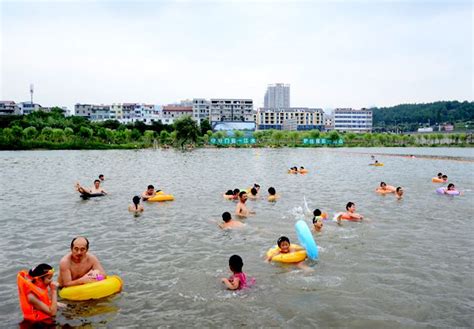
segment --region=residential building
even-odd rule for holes
[[[257,129],[262,130],[268,129],[285,130],[310,130],[315,129],[322,130],[324,126],[323,123],[323,110],[319,108],[314,108],[295,107],[291,108],[258,108],[256,118]]]
[[[277,83],[268,85],[267,90],[265,94],[264,104],[264,108],[290,108],[290,84]]]
[[[0,101],[0,115],[18,115],[20,114],[20,110],[14,101]]]
[[[367,109],[362,109],[358,110],[350,108],[338,108],[333,111],[334,129],[339,131],[364,132],[370,132],[372,129],[372,111]]]
[[[75,104],[75,108],[74,112],[76,116],[79,116],[84,117],[89,119],[91,116],[91,109],[93,105],[89,104]]]
[[[333,130],[334,128],[334,121],[333,116],[332,114],[328,114],[324,113],[323,115],[323,119],[325,130]]]
[[[19,110],[19,114],[27,115],[39,110],[42,108],[40,104],[34,103],[32,103],[29,101],[25,102],[21,102],[17,104],[17,106]]]
[[[89,119],[92,121],[102,121],[109,120],[110,118],[110,105],[91,105],[90,111],[90,115]]]
[[[110,119],[113,120],[121,121],[123,117],[123,104],[119,103],[113,103],[110,107]]]
[[[203,119],[210,121],[210,101],[205,99],[199,98],[194,98],[192,102],[193,115],[192,116],[194,120],[198,122],[199,125]]]
[[[135,115],[135,108],[139,105],[136,103],[123,103],[122,106],[122,117],[120,122],[123,123],[129,123],[133,122],[133,119]]]
[[[211,99],[210,111],[211,123],[226,121],[235,122],[254,122],[253,103],[252,99]]]
[[[186,115],[192,117],[193,113],[193,106],[183,106],[174,104],[171,104],[163,106],[162,111],[161,119],[163,124],[172,124],[176,119]]]

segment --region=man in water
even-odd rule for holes
[[[91,194],[107,194],[107,193],[104,189],[100,187],[100,181],[101,180],[97,179],[94,181],[94,185],[93,187],[89,189],[84,187],[79,184],[79,182],[76,183],[75,187],[78,192],[84,195]]]
[[[223,229],[226,229],[239,228],[244,226],[244,224],[238,221],[232,219],[231,215],[229,212],[225,212],[222,214],[222,218],[224,222],[223,224],[219,224],[219,227]]]
[[[144,191],[141,196],[142,196],[143,201],[147,201],[150,198],[156,195],[156,193],[160,191],[161,190],[155,191],[154,185],[148,185],[147,190]]]
[[[100,181],[103,182],[105,179],[104,175],[102,174],[101,174],[98,176]]]
[[[59,267],[60,271],[58,281],[61,287],[65,287],[79,285],[96,281],[101,279],[100,276],[105,277],[106,275],[105,271],[99,261],[97,257],[90,253],[88,253],[89,247],[89,241],[84,237],[75,237],[71,243],[71,251],[60,260]]]
[[[354,221],[360,221],[364,219],[365,218],[361,215],[355,212],[356,210],[355,204],[352,202],[348,202],[346,206],[346,212],[342,214],[342,216],[337,220],[344,219]]]
[[[388,185],[384,182],[381,182],[379,187],[376,190],[376,192],[384,194],[385,193],[395,193],[396,190],[394,186]]]
[[[398,200],[402,199],[404,192],[402,188],[403,187],[397,187],[396,190],[395,195]]]
[[[239,194],[239,201],[236,207],[235,212],[236,215],[243,218],[247,217],[251,214],[255,214],[255,212],[251,211],[248,210],[245,204],[247,200],[247,194],[245,191],[241,191]]]

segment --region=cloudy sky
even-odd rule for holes
[[[252,98],[256,106],[262,106],[267,84],[281,82],[291,84],[291,105],[325,108],[383,106],[444,100],[473,100],[473,7],[471,1],[341,1],[335,2],[303,1],[143,1],[138,3],[130,1],[0,1],[1,35],[0,100],[28,101],[30,82],[35,85],[35,101],[44,106],[64,105],[70,108],[76,103],[142,102],[156,104],[166,104],[189,98]]]

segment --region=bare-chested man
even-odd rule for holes
[[[219,227],[223,229],[228,229],[239,228],[244,226],[244,224],[238,221],[232,219],[231,215],[229,212],[225,212],[222,214],[222,218],[224,222],[223,224],[219,224]]]
[[[60,271],[58,280],[61,287],[65,287],[79,285],[100,280],[100,276],[105,277],[106,273],[99,261],[97,257],[92,254],[88,253],[89,247],[89,241],[84,237],[75,237],[71,243],[71,252],[66,255],[60,260],[59,267]]]
[[[255,214],[255,212],[251,211],[248,210],[245,204],[247,200],[247,194],[245,191],[241,191],[239,194],[239,201],[236,207],[235,212],[236,215],[242,218],[248,217],[251,214]]]
[[[75,186],[77,191],[83,195],[98,194],[107,194],[107,193],[104,189],[100,187],[100,180],[98,179],[97,178],[94,182],[94,186],[90,189],[84,187],[79,184],[79,182],[77,182]]]

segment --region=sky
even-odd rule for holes
[[[167,104],[194,98],[253,98],[255,108],[262,107],[267,84],[290,83],[291,106],[323,108],[389,106],[405,103],[423,103],[444,100],[472,101],[474,68],[473,6],[471,1],[260,1],[50,1],[0,1],[0,100],[29,101],[29,84],[34,83],[34,101],[44,106],[67,106],[71,111],[76,103],[107,104],[125,102]]]

